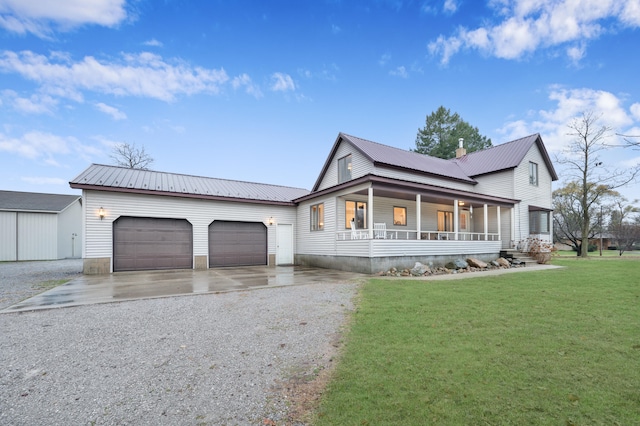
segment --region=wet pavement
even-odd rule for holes
[[[318,283],[346,282],[367,276],[350,272],[326,269],[290,266],[267,267],[253,266],[249,267],[220,268],[204,270],[179,270],[136,272],[122,272],[105,275],[85,275],[0,311],[1,313],[27,311],[141,299],[210,293]]]

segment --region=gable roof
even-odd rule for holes
[[[536,144],[554,181],[559,180],[540,135],[537,133],[512,141],[490,147],[486,149],[468,154],[459,158],[450,160],[456,163],[469,177],[474,177],[486,174],[515,168],[520,164],[532,146]]]
[[[468,176],[458,165],[447,160],[397,148],[349,135],[341,132],[338,136],[316,183],[313,190],[317,190],[325,173],[328,168],[339,145],[341,140],[346,141],[377,166],[383,166],[404,169],[411,172],[416,172],[441,177],[448,179],[474,184],[477,182]]]
[[[44,193],[22,192],[10,191],[0,191],[0,210],[7,211],[41,212],[58,213],[66,209],[71,204],[82,197],[78,195],[48,194]]]
[[[187,175],[96,164],[93,164],[69,183],[72,188],[161,195],[260,203],[273,204],[292,204],[293,199],[306,195],[309,191],[305,189],[257,183]]]
[[[340,132],[318,178],[312,190],[317,191],[341,141],[346,141],[377,166],[403,169],[409,172],[415,172],[473,184],[478,183],[474,178],[481,175],[515,168],[520,164],[532,145],[536,144],[554,181],[559,179],[539,134],[535,134],[468,154],[460,158],[447,160],[397,148],[345,134]]]

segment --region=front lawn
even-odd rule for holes
[[[640,261],[625,258],[609,262],[581,259],[556,259],[555,263],[567,268],[536,272],[526,272],[449,281],[397,281],[374,279],[363,286],[338,366],[316,413],[315,425],[411,425],[434,424],[472,425],[545,425],[640,424]]]

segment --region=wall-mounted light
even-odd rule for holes
[[[270,226],[272,226],[275,222],[273,217],[270,217],[268,220],[269,227]]]
[[[99,216],[101,220],[103,220],[105,216],[105,212],[103,208],[104,207],[100,207],[98,211],[98,216]]]
[[[463,201],[459,201],[458,204],[460,206],[464,206],[465,204],[465,202]]]

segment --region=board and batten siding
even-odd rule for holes
[[[53,213],[26,213],[20,212],[18,215],[18,260],[53,260],[58,259],[57,254],[57,238],[58,234],[57,223],[57,214]]]
[[[0,211],[0,261],[17,261],[17,222],[18,212],[10,212]]]
[[[319,186],[318,190],[322,190],[334,186],[338,184],[338,168],[337,164],[339,159],[351,154],[352,165],[351,178],[355,179],[366,175],[372,173],[373,169],[373,165],[369,159],[362,154],[349,143],[344,141],[341,141],[334,155],[331,159],[328,167]]]
[[[273,217],[276,223],[296,225],[296,210],[294,206],[280,206],[176,197],[125,193],[117,193],[102,191],[84,190],[83,195],[85,202],[85,235],[87,235],[83,249],[83,258],[96,258],[113,257],[113,222],[121,216],[159,218],[187,219],[193,226],[193,256],[208,256],[208,227],[214,220],[250,222],[263,222],[267,228],[268,242],[268,254],[276,254],[276,227],[267,225],[269,218]],[[101,206],[105,212],[105,217],[102,221],[97,214]]]

